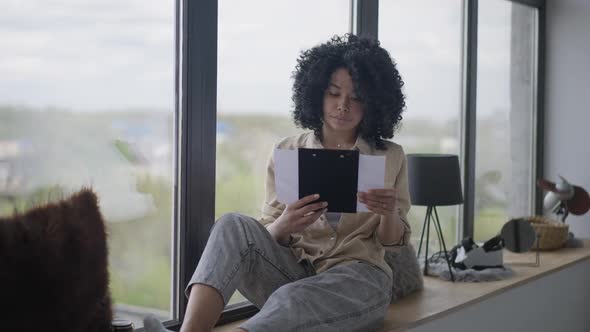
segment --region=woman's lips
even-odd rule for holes
[[[335,117],[332,116],[332,118],[338,121],[347,122],[351,121],[350,119]]]

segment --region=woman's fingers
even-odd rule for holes
[[[314,194],[302,198],[293,203],[289,206],[292,210],[297,210],[310,203],[315,201],[319,198],[319,194]]]
[[[367,204],[369,203],[385,207],[387,206],[391,206],[395,204],[395,197],[375,196],[363,195],[359,195],[359,201],[362,203]]]
[[[393,189],[373,189],[366,192],[359,192],[358,194],[359,198],[365,198],[365,199],[379,202],[394,201],[396,197],[396,191]]]
[[[309,204],[295,211],[295,214],[301,216],[301,217],[306,216],[310,213],[321,209],[327,207],[328,203],[326,202],[316,202],[318,203]]]
[[[368,190],[367,194],[381,196],[391,197],[395,196],[395,189],[389,188],[385,189],[372,189]]]
[[[391,198],[381,197],[376,196],[372,195],[366,195],[365,197],[361,196],[361,202],[366,203],[364,204],[372,203],[370,204],[380,205],[384,203],[386,203],[391,200]]]
[[[327,209],[322,209],[320,210],[315,212],[305,217],[300,219],[299,222],[300,225],[303,226],[302,230],[306,227],[312,224],[319,219],[321,215],[327,211]]]
[[[379,214],[385,214],[392,213],[393,209],[391,205],[389,204],[378,204],[371,202],[367,202],[369,203],[364,203],[370,211]]]
[[[365,193],[361,192],[366,198],[376,201],[381,201],[394,200],[396,196],[396,193],[394,189],[373,189]]]
[[[309,195],[297,201],[290,205],[284,210],[283,215],[284,224],[289,233],[296,233],[301,231],[310,224],[316,221],[321,215],[327,211],[326,207],[328,202],[316,202],[320,195]]]
[[[396,193],[394,189],[373,189],[366,192],[358,192],[359,201],[367,206],[368,209],[372,212],[380,214],[387,214],[393,212],[395,204]]]

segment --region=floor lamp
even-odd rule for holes
[[[420,256],[425,233],[426,234],[424,268],[423,274],[427,276],[428,266],[428,255],[430,231],[430,225],[433,224],[434,230],[437,234],[439,242],[442,247],[450,274],[453,282],[455,281],[451,265],[437,211],[435,206],[443,206],[454,205],[463,203],[461,180],[458,155],[436,154],[407,154],[409,186],[412,205],[427,207],[426,213],[422,230],[418,252],[418,259]]]

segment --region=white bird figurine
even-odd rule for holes
[[[566,201],[572,198],[574,194],[574,188],[566,179],[559,175],[561,182],[555,184],[555,191],[550,191],[545,195],[543,205],[545,210],[554,210],[562,201]]]
[[[570,212],[576,215],[581,215],[587,212],[590,208],[590,197],[586,191],[582,187],[570,184],[566,179],[559,175],[561,182],[557,184],[544,179],[539,179],[536,184],[543,189],[548,191],[543,200],[543,206],[546,211],[551,211],[556,214],[562,216],[562,221],[564,222]]]

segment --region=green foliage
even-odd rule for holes
[[[216,174],[216,203],[215,214],[216,218],[227,212],[239,212],[256,218],[260,216],[261,208],[264,198],[264,183],[266,175],[266,164],[272,151],[273,144],[283,137],[294,135],[300,131],[292,123],[291,119],[285,116],[251,115],[220,115],[218,120],[229,125],[227,137],[217,143]]]
[[[113,144],[115,147],[128,162],[132,163],[136,163],[138,160],[137,156],[134,154],[128,142],[116,139],[117,140],[113,140]]]
[[[457,206],[439,206],[437,209],[439,219],[445,242],[448,250],[455,245],[457,219]],[[426,207],[420,206],[412,206],[408,218],[412,230],[411,241],[417,251],[426,213]],[[443,249],[438,240],[434,227],[434,223],[431,220],[430,229],[430,239],[429,254]],[[424,251],[420,254],[424,255]]]
[[[156,206],[154,213],[140,219],[113,223],[109,223],[109,236],[111,284],[111,290],[115,302],[123,303],[165,310],[170,310],[171,261],[172,217],[173,196],[172,187],[169,181],[155,177],[144,176],[138,177],[137,186],[138,192],[151,195]]]
[[[31,126],[30,125],[32,114],[30,110],[27,110],[20,107],[6,106],[0,106],[0,140],[9,140],[18,138],[21,134],[23,128],[27,128]]]
[[[489,239],[499,234],[503,225],[508,219],[505,213],[503,208],[493,207],[486,207],[488,208],[483,208],[475,215],[474,241],[484,241]]]
[[[35,207],[48,203],[56,201],[63,198],[67,195],[67,191],[61,186],[57,185],[45,186],[36,188],[31,192],[24,195],[18,196],[13,199],[0,199],[0,216],[4,216],[11,215],[15,212],[23,212]]]
[[[250,174],[236,174],[235,176],[229,177],[216,185],[216,219],[225,213],[232,212],[237,212],[257,218],[259,216],[263,198],[260,192],[264,178],[259,176],[255,176]]]
[[[86,141],[77,140],[81,133],[97,142],[106,140],[122,154],[128,163],[115,166],[128,168],[136,177],[136,192],[147,195],[153,199],[156,208],[149,214],[137,219],[114,222],[107,222],[111,287],[111,291],[115,302],[166,310],[170,310],[172,234],[174,203],[174,189],[171,180],[147,175],[133,168],[136,158],[127,142],[117,137],[121,133],[111,125],[114,119],[122,119],[127,122],[143,123],[150,115],[145,112],[116,112],[76,113],[59,110],[32,110],[24,108],[0,106],[0,140],[28,139],[29,135],[39,138],[59,136],[58,143],[64,141],[69,143],[67,150],[91,166],[101,162],[93,151],[83,154],[88,149]],[[238,212],[255,217],[259,216],[264,197],[264,185],[267,161],[274,143],[281,138],[299,133],[288,116],[261,114],[220,114],[217,121],[227,124],[227,133],[219,135],[216,153],[216,187],[215,214],[216,218],[227,212]],[[399,133],[403,140],[403,134],[428,133],[426,139],[417,143],[412,152],[436,152],[440,150],[440,137],[456,137],[458,121],[451,120],[441,125],[427,118],[414,121],[407,121]],[[504,203],[487,199],[486,191],[477,191],[482,203],[478,211],[475,230],[477,239],[486,239],[496,234],[505,220]],[[62,198],[66,193],[64,188],[57,185],[41,187],[12,201],[0,199],[0,215],[11,214],[15,207],[22,211],[36,204]],[[448,247],[455,245],[457,216],[455,207],[437,208]],[[413,230],[412,241],[417,245],[426,208],[412,207],[409,218]],[[488,176],[480,178],[479,186],[498,184],[496,178]],[[431,228],[433,244],[437,242],[435,234]],[[237,292],[233,301],[243,299]],[[169,116],[171,123],[167,126],[171,131],[173,118]],[[112,167],[106,163],[99,167]]]
[[[137,275],[130,277],[131,273],[127,274],[116,271],[110,270],[110,287],[113,298],[115,302],[165,310],[170,310],[170,284],[171,280],[170,276],[171,272],[169,257],[157,256],[153,256],[145,257],[145,253],[142,262],[142,268],[141,275]]]

